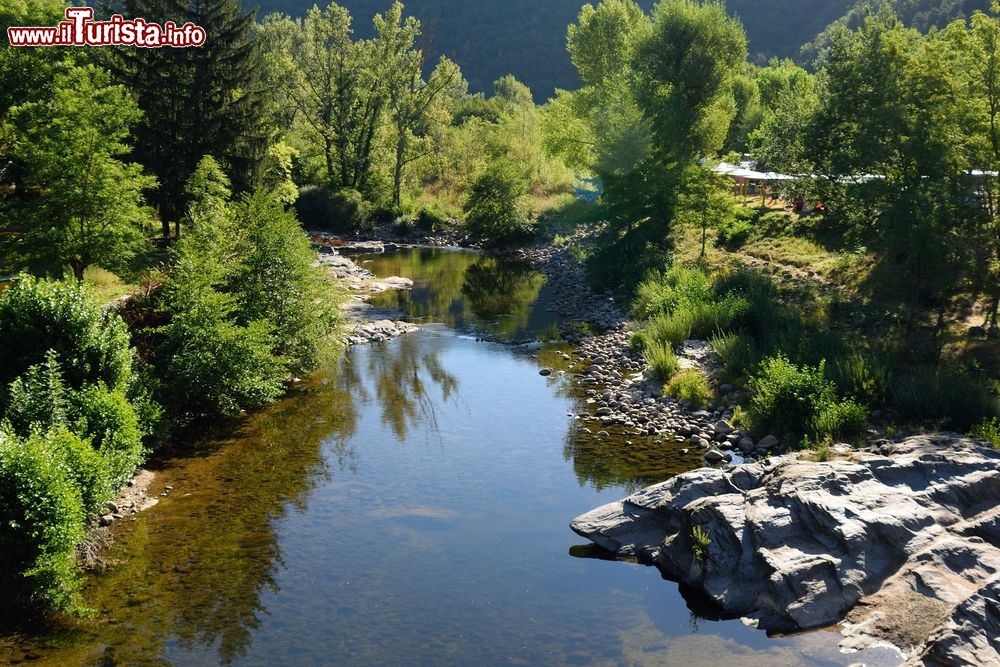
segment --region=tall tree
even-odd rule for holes
[[[179,25],[189,21],[206,29],[206,43],[199,48],[118,49],[110,60],[114,70],[133,91],[145,116],[135,133],[135,156],[160,182],[152,199],[159,211],[164,236],[169,238],[171,221],[177,223],[175,234],[180,234],[180,222],[186,209],[184,185],[204,155],[213,155],[224,165],[237,193],[251,190],[256,184],[275,130],[267,124],[266,92],[260,84],[261,51],[254,38],[255,13],[242,11],[237,0],[123,0],[124,14],[156,22],[174,21]]]
[[[119,268],[141,248],[143,225],[151,219],[143,204],[143,190],[155,186],[155,179],[143,175],[141,167],[119,159],[129,151],[125,143],[130,128],[142,115],[124,87],[112,85],[109,74],[93,65],[76,67],[54,79],[52,98],[16,106],[11,114],[16,136],[12,150],[15,160],[23,166],[25,194],[16,220],[24,226],[18,249],[30,261],[69,266],[77,280],[82,279],[85,268],[95,263],[110,269]]]

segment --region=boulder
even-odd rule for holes
[[[828,462],[813,462],[794,456],[776,457],[729,471],[705,469],[690,472],[579,517],[570,524],[574,531],[613,553],[657,566],[666,576],[704,593],[728,614],[769,632],[791,632],[827,626],[847,620],[853,635],[844,647],[859,648],[876,640],[891,641],[910,654],[913,664],[1000,664],[1000,453],[960,436],[944,434],[881,444]],[[704,561],[696,559],[691,538],[694,526],[707,532],[711,541]]]

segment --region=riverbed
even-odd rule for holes
[[[844,656],[834,631],[774,639],[732,620],[720,621],[651,568],[603,561],[567,527],[572,517],[700,464],[698,453],[685,453],[683,444],[615,433],[602,438],[584,431],[575,415],[585,411],[585,391],[575,383],[566,345],[551,341],[558,325],[543,276],[526,264],[461,251],[414,249],[357,259],[378,276],[400,275],[415,280],[413,291],[378,294],[372,304],[421,325],[419,331],[380,345],[351,348],[339,362],[297,386],[280,403],[240,420],[215,426],[157,460],[153,494],[172,488],[155,507],[117,526],[111,568],[88,577],[84,596],[95,611],[93,619],[24,625],[8,618],[0,640],[0,662],[41,664],[430,665],[831,665],[896,663],[891,650]],[[540,339],[544,345],[505,345],[528,338]]]

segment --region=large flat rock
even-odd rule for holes
[[[764,630],[786,632],[827,626],[847,620],[845,646],[860,647],[877,639],[891,641],[912,656],[914,664],[1000,664],[1000,453],[958,435],[918,436],[821,464],[789,456],[723,471],[709,468],[690,472],[579,517],[570,524],[574,531],[616,554],[656,565],[670,578],[700,589],[726,612]],[[702,559],[696,557],[693,528],[707,532],[710,542]]]

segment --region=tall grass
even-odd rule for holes
[[[965,431],[988,419],[1000,416],[1000,404],[994,384],[982,377],[956,369],[919,366],[894,377],[890,394],[897,412],[904,421],[915,423],[935,423],[944,428],[954,428]]]
[[[658,342],[648,344],[644,352],[644,357],[653,377],[659,381],[666,382],[677,372],[678,366],[678,360],[671,347]]]

